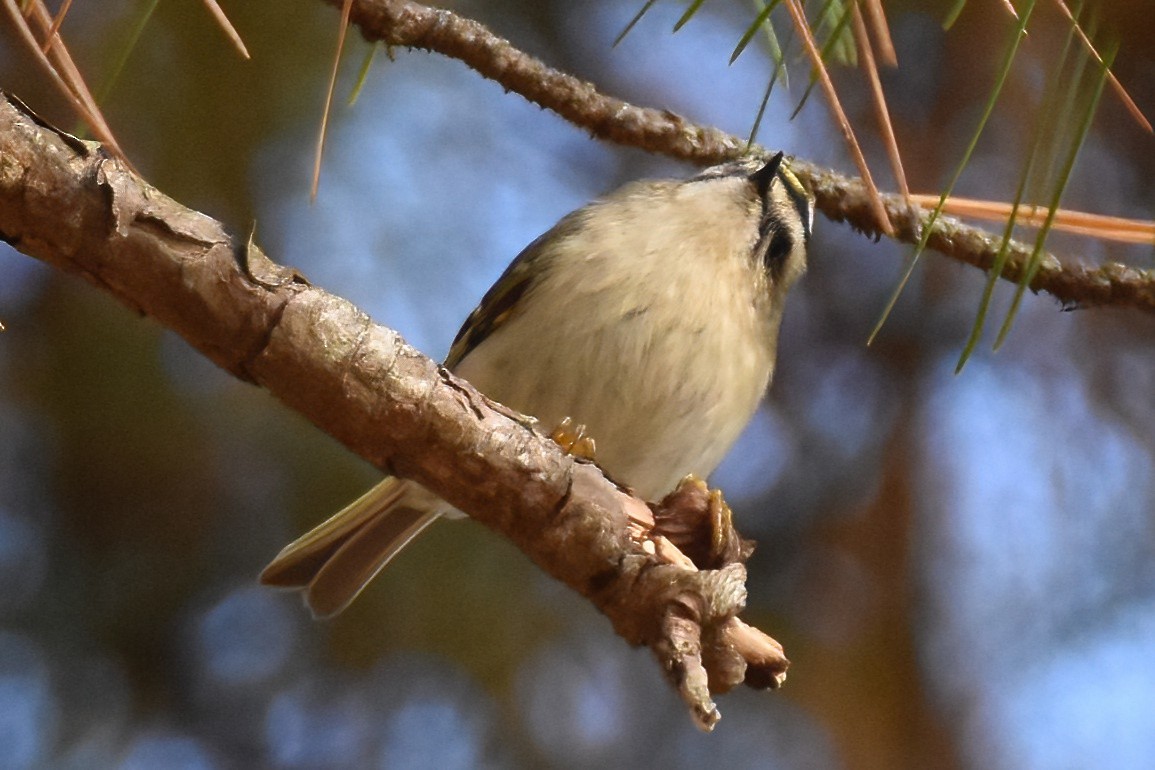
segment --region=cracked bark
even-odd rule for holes
[[[22,252],[83,277],[137,311],[170,328],[227,372],[264,388],[378,468],[417,481],[513,542],[546,572],[571,586],[599,608],[628,643],[650,646],[700,725],[709,729],[719,717],[710,695],[745,681],[769,688],[781,683],[788,663],[776,641],[736,619],[745,602],[745,568],[740,562],[702,571],[663,537],[652,533],[654,519],[646,504],[615,486],[593,465],[570,457],[519,415],[489,401],[467,383],[407,345],[396,332],[376,325],[353,304],[311,285],[295,271],[278,266],[253,245],[230,235],[218,221],[186,208],[142,180],[95,143],[82,142],[45,124],[15,100],[0,94],[0,237]]]

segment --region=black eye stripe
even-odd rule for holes
[[[811,236],[813,216],[813,200],[798,178],[785,163],[784,153],[780,152],[768,159],[751,157],[709,168],[686,182],[691,184],[741,176],[752,184],[762,204],[764,221],[774,204],[773,191],[776,186],[783,190],[800,221],[803,243],[808,244]],[[779,195],[779,207],[784,203]]]
[[[795,247],[795,240],[790,228],[786,227],[772,207],[767,207],[759,226],[759,238],[755,253],[760,259],[772,276],[776,278],[781,274],[783,269]]]

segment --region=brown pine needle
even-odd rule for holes
[[[894,232],[893,228],[853,130],[839,100],[799,0],[788,0],[787,5],[794,24],[802,40],[813,67],[814,66],[825,95],[865,185],[871,201],[871,207],[880,230],[888,236],[893,236]]]
[[[249,53],[240,36],[223,11],[215,0],[203,0],[206,7],[218,24],[229,38],[242,57],[247,60],[251,58]]]
[[[50,28],[42,45],[42,52],[47,53],[53,42],[56,38],[60,27],[71,5],[72,0],[64,0]]]
[[[96,138],[106,145],[107,149],[128,164],[127,158],[117,142],[66,48],[58,36],[48,38],[48,54],[41,49],[29,24],[34,24],[45,33],[52,27],[53,18],[41,0],[31,0],[27,2],[23,11],[16,5],[16,0],[0,0],[12,19],[13,26],[36,60],[68,101],[80,119],[88,125]]]
[[[852,10],[853,16],[852,20],[854,33],[860,56],[860,62],[869,82],[876,114],[883,136],[891,166],[901,193],[909,202],[909,191],[901,157],[886,101],[866,24],[858,3],[854,3]]]
[[[339,69],[339,65],[351,14],[352,0],[345,0],[342,7],[337,47],[335,53],[322,116],[320,129],[317,141],[310,197],[311,201],[315,201],[318,191],[323,153],[327,132],[328,122]]]
[[[1017,21],[1019,21],[1019,16],[1011,1],[1012,0],[1002,0],[1002,2],[1009,14]]]
[[[1056,213],[1052,229],[1099,239],[1126,243],[1155,244],[1155,221],[1133,219],[1060,209]],[[954,216],[965,217],[986,221],[1006,221],[1011,215],[1012,205],[1008,203],[951,197],[946,202],[943,211]],[[1020,204],[1016,214],[1016,223],[1030,227],[1043,226],[1049,211],[1048,207],[1032,204]],[[909,198],[922,209],[931,210],[938,204],[939,195],[912,194]]]
[[[1108,69],[1107,74],[1108,81],[1112,89],[1121,100],[1127,110],[1141,127],[1150,133],[1154,133],[1152,125],[1125,89],[1117,79],[1112,71]],[[1064,0],[1055,0],[1060,10],[1073,26],[1076,33],[1093,58],[1102,66],[1103,60],[1066,4]]]
[[[869,21],[869,26],[877,44],[879,58],[885,66],[896,67],[898,63],[896,53],[890,33],[881,0],[864,0]]]

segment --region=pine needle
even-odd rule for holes
[[[71,6],[72,0],[64,0],[46,36],[41,49],[46,54],[57,37],[59,29]]]
[[[747,142],[747,150],[751,149],[754,144],[770,98],[780,70],[778,67],[775,67],[771,74],[761,101],[749,136]]]
[[[737,60],[759,29],[766,23],[769,27],[768,18],[773,9],[782,1],[780,0],[771,0],[771,2],[764,3],[762,8],[754,20],[748,27],[740,39],[730,57],[729,63],[732,64]],[[771,26],[769,34],[773,34]]]
[[[958,0],[948,13],[942,24],[943,29],[949,31],[953,26],[964,9],[966,4],[966,0]]]
[[[18,35],[53,83],[67,99],[79,118],[90,127],[97,139],[106,144],[109,151],[131,166],[111,131],[77,67],[59,36],[50,38],[47,53],[41,49],[29,24],[33,23],[45,33],[52,28],[52,17],[42,0],[28,0],[24,8],[27,18],[13,0],[0,0],[11,18]]]
[[[938,204],[930,214],[925,223],[918,243],[904,273],[886,305],[879,319],[868,338],[867,345],[872,344],[894,307],[910,279],[921,255],[925,251],[932,229],[942,212],[942,208],[968,164],[1004,86],[1020,45],[1026,33],[1026,26],[1034,9],[1036,0],[1029,0],[1025,11],[1019,19],[1014,36],[1006,52],[997,78],[977,127],[950,182],[942,192]]]
[[[317,196],[324,148],[327,134],[328,124],[340,61],[343,50],[351,12],[352,0],[345,0],[343,4],[337,45],[333,60],[331,74],[327,90],[321,123],[316,146],[312,183],[310,193],[310,200],[315,201]]]
[[[378,41],[370,46],[363,60],[354,85],[348,100],[347,105],[351,107],[355,105],[366,82],[373,62],[379,49],[382,47],[382,43]]]
[[[658,0],[646,0],[644,5],[619,34],[612,43],[612,47],[616,47],[620,44],[646,13]]]
[[[820,51],[820,58],[823,63],[837,58],[834,52],[841,42],[841,35],[851,21],[851,11],[850,7],[845,7],[844,11],[827,37]],[[820,72],[816,69],[811,67],[811,75],[805,91],[790,116],[790,120],[796,118],[810,98],[814,88],[820,81]],[[828,3],[823,9],[824,15],[830,7]]]
[[[1011,0],[1002,0],[1002,4],[1011,17],[1017,21],[1019,20],[1019,16]]]
[[[207,9],[230,40],[243,58],[247,60],[251,58],[249,53],[236,29],[231,23],[224,12],[215,0],[203,0]]]
[[[673,31],[677,32],[688,23],[697,12],[703,4],[705,0],[693,0],[690,5],[684,13],[674,25]]]
[[[1105,60],[1099,60],[1100,65],[1099,74],[1091,97],[1087,100],[1081,122],[1073,139],[1061,170],[1059,182],[1054,191],[1047,215],[1036,239],[1036,243],[1028,267],[1022,275],[1010,308],[998,333],[994,346],[996,350],[1004,343],[1016,316],[1026,289],[1038,271],[1043,246],[1055,219],[1061,198],[1068,182],[1080,149],[1083,145],[1092,124],[1105,86],[1108,81],[1109,70],[1117,51],[1116,47],[1109,51]]]
[[[1140,126],[1148,132],[1153,132],[1152,125],[1126,90],[1108,67],[1107,76],[1113,90]],[[1102,66],[1103,60],[1066,4],[1063,0],[1055,0],[1061,11],[1072,25],[1076,33],[1093,58]]]
[[[1142,220],[1064,209],[1055,211],[1052,230],[1112,242],[1155,245],[1155,220]],[[1017,225],[1036,228],[1041,227],[1050,211],[1047,207],[1036,204],[1020,203],[1016,206],[1012,203],[965,198],[950,197],[943,207],[943,214],[976,220],[1003,222],[1014,216]],[[920,208],[930,210],[938,203],[939,195],[911,194],[911,201]]]
[[[852,4],[854,32],[860,56],[861,65],[869,83],[876,114],[883,136],[891,166],[901,193],[909,205],[910,201],[910,193],[897,142],[881,82],[866,24],[857,4]]]
[[[889,235],[893,235],[893,227],[889,220],[878,190],[873,180],[860,147],[840,102],[808,24],[799,0],[787,0],[787,6],[813,66],[817,69],[822,86],[840,129],[849,148],[871,199],[871,206],[880,230]]]
[[[104,104],[119,78],[128,60],[135,49],[144,30],[154,13],[160,0],[150,0],[137,22],[132,27],[129,39],[117,59],[109,74],[105,79],[96,96],[96,101]]]
[[[898,65],[896,53],[890,33],[881,0],[864,0],[870,29],[874,36],[877,44],[879,58],[885,66],[894,67]]]
[[[816,39],[825,35],[825,41],[822,48],[824,62],[832,62],[845,66],[853,66],[857,64],[857,53],[852,35],[847,33],[851,16],[851,7],[857,4],[854,0],[848,3],[838,0],[825,0],[819,12],[817,23],[811,25],[811,29],[817,31]]]
[[[1066,64],[1074,39],[1073,32],[1069,32],[1054,69],[1048,78],[1046,90],[1037,113],[1028,155],[1021,171],[1013,202],[1006,217],[999,250],[991,267],[988,271],[983,292],[971,331],[956,364],[955,373],[960,374],[981,338],[997,282],[1004,270],[1008,256],[1011,240],[1019,217],[1020,205],[1037,176],[1040,158],[1053,157],[1054,151],[1044,148],[1044,141],[1051,132],[1046,128],[1054,123],[1065,124],[1063,119],[1073,103],[1075,89],[1064,89],[1068,82],[1077,82],[1081,75],[1081,67],[1076,67],[1075,79],[1064,76]],[[1060,104],[1061,89],[1071,95],[1065,106]]]

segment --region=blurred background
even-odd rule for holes
[[[1131,310],[1062,311],[1050,296],[1028,296],[1007,345],[992,356],[989,336],[961,375],[952,373],[981,296],[983,274],[928,254],[874,346],[864,344],[910,251],[818,219],[809,275],[789,299],[777,379],[769,399],[713,482],[725,489],[743,533],[761,543],[750,564],[748,620],[783,640],[794,666],[781,692],[726,694],[715,734],[699,735],[647,652],[628,649],[586,603],[541,574],[511,546],[472,522],[439,524],[410,548],[337,620],[314,623],[296,598],[257,587],[256,574],[281,546],[374,484],[379,474],[258,389],[229,379],[172,335],[83,282],[0,246],[0,536],[0,768],[413,768],[417,767],[1136,768],[1155,765],[1155,319]],[[273,257],[356,303],[433,357],[443,357],[459,324],[508,260],[567,211],[631,178],[692,173],[691,167],[603,143],[443,57],[401,50],[377,58],[359,103],[344,106],[367,46],[354,33],[342,69],[318,201],[309,205],[309,175],[339,15],[317,0],[221,2],[254,56],[242,62],[198,2],[163,2],[105,102],[110,123],[145,178],[178,200],[256,236]],[[769,59],[753,46],[731,67],[726,62],[750,15],[748,4],[712,2],[676,36],[669,31],[686,6],[660,2],[616,49],[610,45],[642,2],[453,2],[530,52],[623,98],[747,135],[768,77]],[[886,3],[901,66],[884,80],[913,189],[935,193],[949,179],[985,103],[1011,24],[999,3],[970,3],[952,32],[940,28],[952,1]],[[1044,79],[1064,31],[1052,4],[1041,4],[1021,62],[958,193],[1010,201]],[[1152,218],[1154,143],[1106,96],[1064,205],[1100,213]],[[792,123],[788,117],[806,85],[800,68],[787,92],[776,90],[759,138],[765,145],[852,172],[824,102],[815,95]],[[105,80],[146,3],[140,0],[75,3],[62,33],[92,84]],[[1147,0],[1100,2],[1103,37],[1121,43],[1116,72],[1148,115],[1155,115],[1155,32]],[[0,32],[0,84],[62,127],[74,120],[5,25]],[[1154,249],[1054,238],[1051,245],[1068,262],[1155,267]],[[836,76],[882,186],[892,190],[858,74]],[[995,314],[1006,311],[1012,288],[995,292]]]

